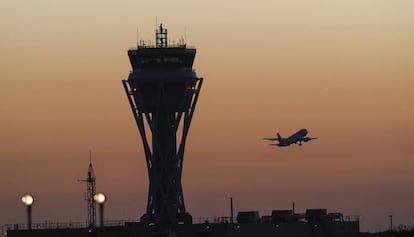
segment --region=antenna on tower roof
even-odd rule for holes
[[[160,28],[156,30],[156,47],[161,48],[166,48],[168,44],[167,33],[167,29],[163,28],[162,22],[159,27]]]
[[[187,39],[187,28],[185,25],[184,34],[184,45],[186,45]]]
[[[137,49],[139,46],[139,29],[137,26],[137,43],[136,41],[137,45]]]

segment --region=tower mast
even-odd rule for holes
[[[90,155],[90,161],[88,169],[87,176],[85,180],[77,180],[79,181],[86,182],[87,184],[87,190],[85,194],[85,199],[87,202],[87,214],[88,216],[87,223],[89,227],[93,227],[95,226],[96,214],[96,203],[94,202],[94,198],[93,198],[96,193],[95,178],[95,176],[91,160],[91,152]]]

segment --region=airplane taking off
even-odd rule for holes
[[[301,129],[301,130],[286,138],[281,137],[281,136],[278,132],[277,134],[277,138],[262,138],[265,140],[277,141],[280,143],[276,144],[269,144],[272,145],[281,147],[284,146],[289,146],[292,144],[297,144],[298,142],[300,143],[297,145],[301,146],[302,144],[302,142],[307,142],[314,139],[318,139],[317,138],[313,138],[307,137],[306,136],[308,133],[309,132],[305,129]]]

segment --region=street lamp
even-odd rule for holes
[[[104,225],[104,204],[106,200],[106,196],[102,193],[98,193],[94,195],[94,201],[99,205],[100,219],[100,227],[103,227]]]
[[[390,218],[390,232],[394,231],[393,230],[393,215],[391,215],[387,216]]]
[[[34,202],[34,200],[33,196],[29,194],[26,194],[22,196],[21,200],[23,204],[27,207],[28,224],[28,228],[29,230],[31,229],[32,219],[32,213],[31,208]]]

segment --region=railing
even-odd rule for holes
[[[69,222],[65,223],[57,222],[45,222],[43,223],[35,223],[31,225],[31,230],[35,230],[56,229],[75,229],[86,228],[91,227],[85,222]],[[2,226],[2,235],[9,230],[28,230],[30,229],[28,224],[7,224]],[[127,221],[121,220],[110,220],[104,222],[104,227],[109,227],[124,226]],[[98,225],[94,226],[97,227],[101,227]]]
[[[55,222],[47,222],[42,223],[36,223],[32,224],[31,229],[32,230],[60,229],[75,229],[90,228],[86,222],[69,222],[65,223]],[[201,224],[208,223],[212,224],[223,223],[232,223],[232,218],[230,217],[193,217],[193,224]],[[2,231],[0,236],[7,237],[6,232],[10,230],[29,230],[28,224],[7,224],[2,226]],[[115,220],[109,220],[104,222],[104,227],[116,227],[125,226],[126,223],[131,223],[135,221]],[[359,216],[355,215],[356,216],[344,216],[342,222],[352,222],[359,221]],[[237,223],[236,218],[234,218],[233,223]],[[98,224],[94,227],[100,227]]]
[[[195,224],[212,223],[231,223],[231,217],[193,217],[193,223]],[[236,219],[234,218],[233,222],[236,222]]]
[[[130,47],[127,49],[131,50],[135,50],[145,48],[160,48],[160,47],[150,42],[146,43],[142,43],[137,46],[139,47]],[[170,43],[165,47],[162,48],[186,48],[190,49],[194,48],[194,46],[190,46],[186,44],[178,43],[172,42],[174,43]]]
[[[349,216],[345,216],[344,219],[345,222],[354,222],[359,221],[359,215],[347,215]]]
[[[31,226],[31,230],[35,230],[58,229],[73,229],[90,228],[86,222],[68,222],[64,223],[60,222],[46,222],[40,223],[33,223]],[[212,223],[231,223],[231,217],[195,217],[193,220],[193,224]],[[5,233],[10,230],[28,230],[30,229],[28,224],[7,224],[2,226],[2,234],[1,236],[5,236]],[[104,222],[104,227],[110,227],[125,226],[125,222],[126,223],[135,221],[115,220],[109,220]],[[99,228],[101,226],[97,225],[95,226]]]

